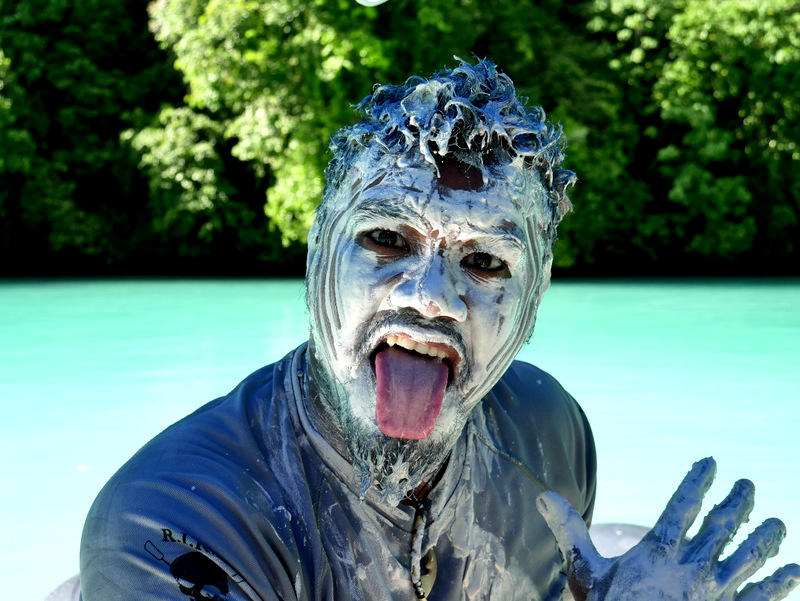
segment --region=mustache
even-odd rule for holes
[[[411,329],[418,329],[429,333],[434,332],[442,335],[456,350],[464,360],[467,349],[462,334],[451,320],[444,318],[428,318],[413,309],[407,308],[402,308],[397,310],[378,313],[372,322],[366,325],[361,335],[358,352],[362,356],[368,355],[374,350],[371,346],[378,332],[393,326],[405,326]]]

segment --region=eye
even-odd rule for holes
[[[498,258],[488,253],[482,252],[475,252],[465,257],[462,261],[462,265],[470,269],[480,273],[485,276],[498,277],[510,277],[510,273],[505,262]]]
[[[195,584],[194,583],[182,578],[176,578],[176,579],[178,583],[180,589],[181,587],[182,592],[186,592],[182,589],[186,589],[190,591],[194,589],[195,588]]]
[[[367,237],[371,239],[371,240],[381,246],[391,248],[407,248],[406,242],[401,235],[396,232],[389,230],[375,230],[367,234]]]
[[[208,599],[213,601],[218,600],[224,599],[220,590],[216,587],[212,585],[205,585],[200,592],[200,597],[204,599]]]
[[[362,233],[358,238],[359,244],[375,253],[380,257],[385,259],[392,258],[398,258],[405,255],[409,252],[410,247],[405,237],[397,232],[390,230],[378,229]]]

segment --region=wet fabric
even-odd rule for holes
[[[359,501],[352,468],[312,427],[303,408],[301,368],[305,344],[279,362],[253,373],[226,397],[213,401],[160,434],[143,448],[109,481],[94,503],[85,525],[81,554],[81,582],[84,601],[131,600],[353,600],[416,600],[410,577],[414,508],[382,505],[375,490]],[[589,521],[595,494],[595,453],[588,422],[579,407],[553,378],[532,365],[516,362],[471,414],[437,485],[424,501],[429,518],[422,543],[423,556],[433,548],[439,571],[429,596],[432,601],[559,599],[564,585],[563,566],[554,540],[535,507],[535,497],[545,488],[563,494]]]

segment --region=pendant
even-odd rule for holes
[[[424,511],[420,505],[415,518],[415,523],[414,534],[412,538],[411,563],[411,581],[417,598],[424,601],[430,593],[437,575],[438,567],[436,556],[432,547],[425,556],[421,558],[422,537],[426,523],[426,519]]]
[[[436,556],[433,547],[421,561],[421,567],[420,584],[426,599],[433,587],[437,574],[438,566]]]

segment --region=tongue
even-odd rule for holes
[[[431,433],[442,406],[442,401],[448,378],[448,368],[441,360],[390,347],[378,353],[375,360],[375,367],[377,386],[377,398],[376,419],[379,429],[387,436],[406,439],[424,439]]]

